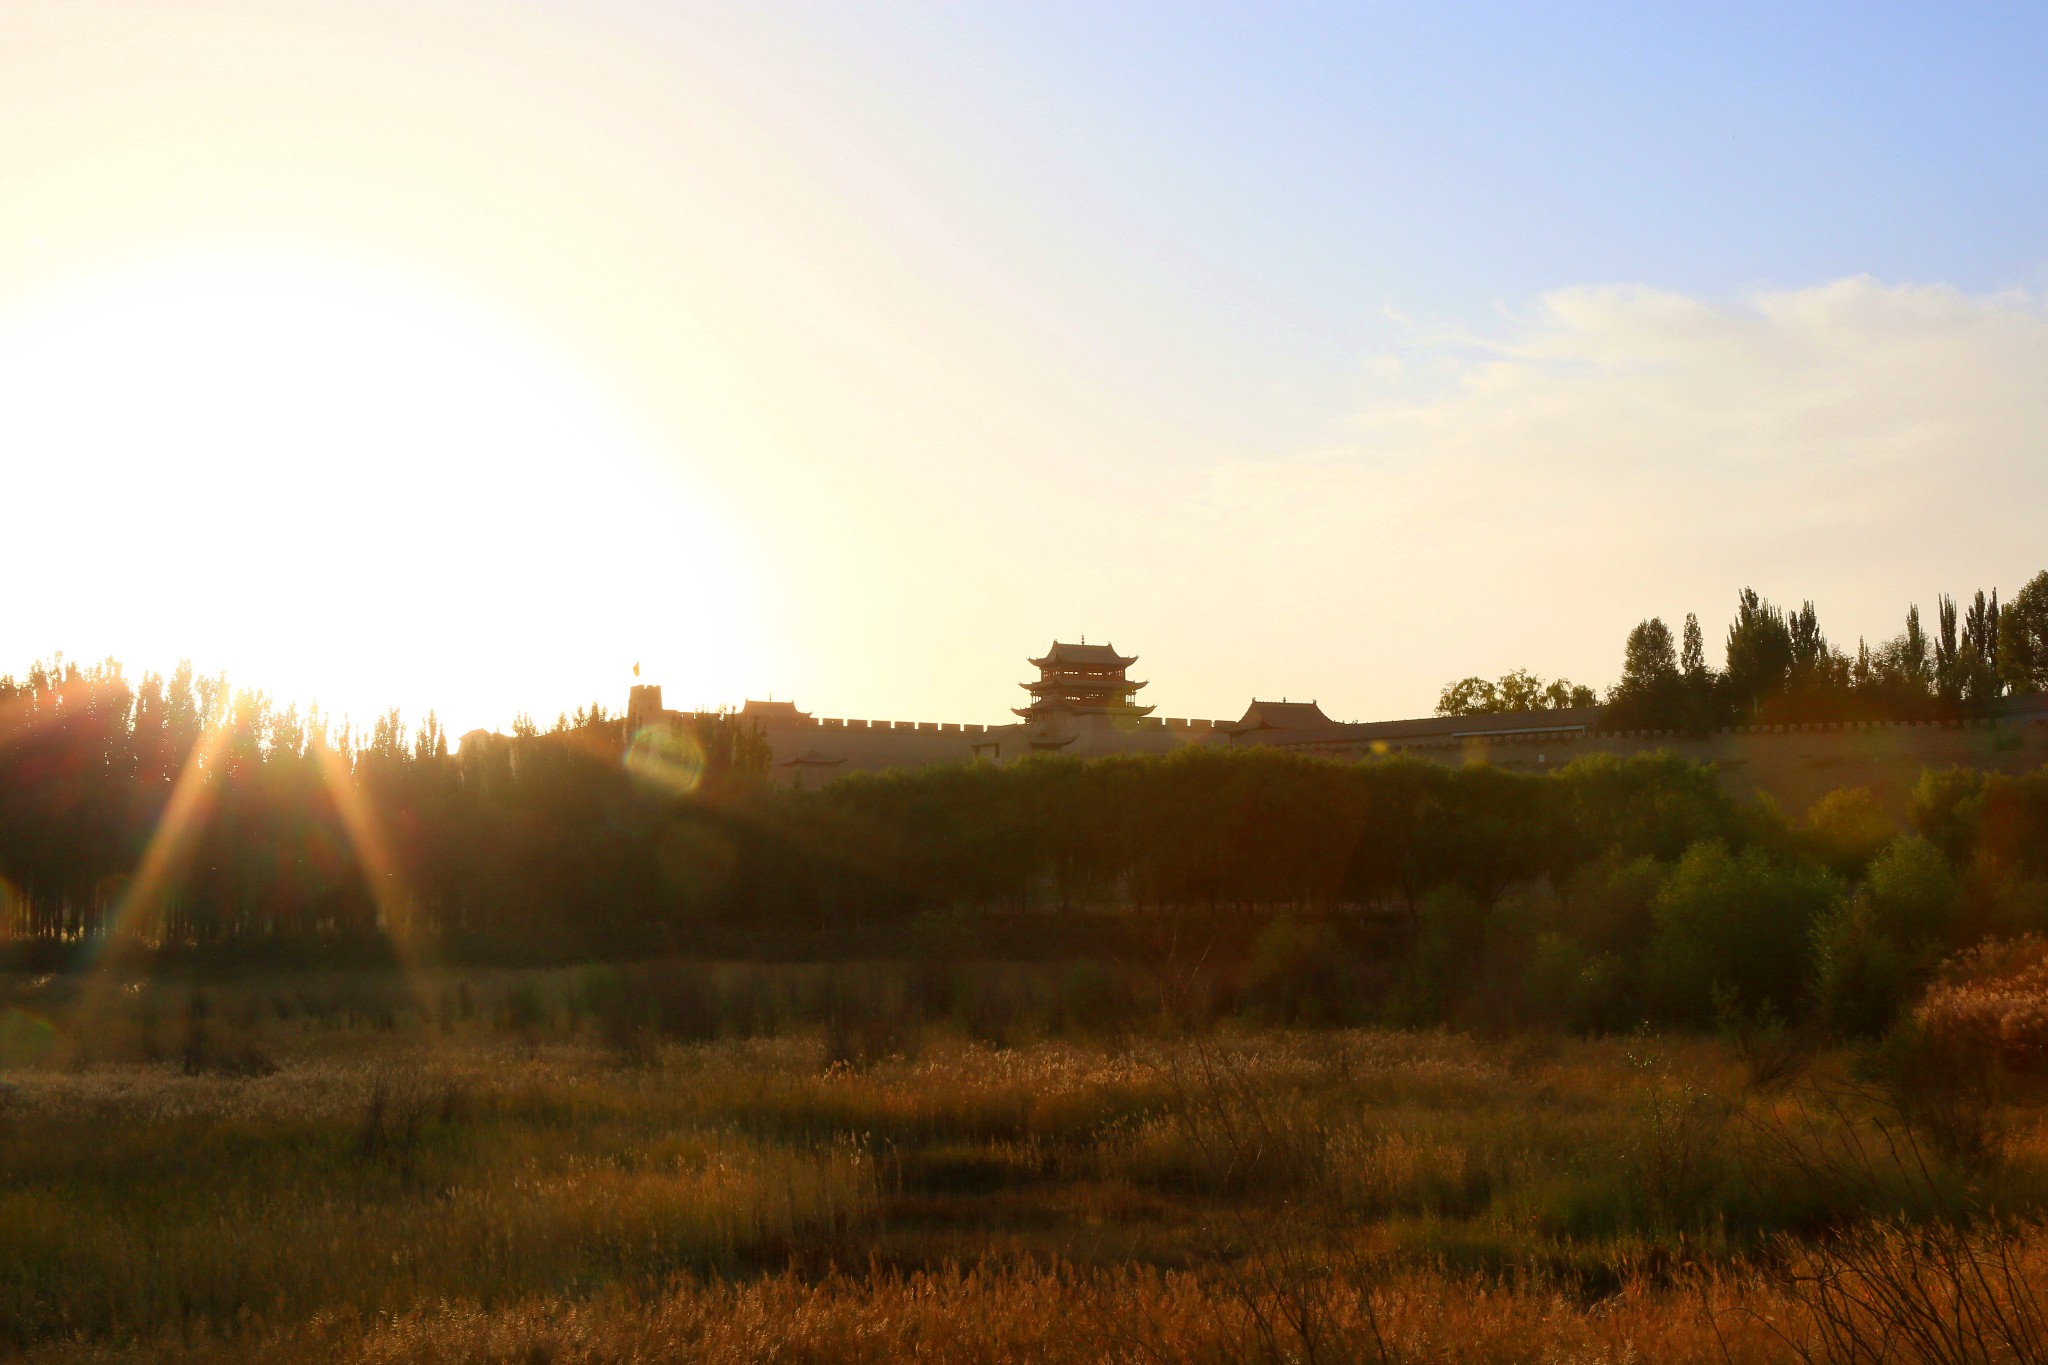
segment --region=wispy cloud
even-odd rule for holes
[[[1891,631],[1906,601],[1998,582],[2009,588],[2048,563],[2048,313],[2034,294],[1972,296],[1941,286],[1893,286],[1860,276],[1809,289],[1763,292],[1731,305],[1630,286],[1560,290],[1490,333],[1415,327],[1401,353],[1367,359],[1367,400],[1324,449],[1217,469],[1192,519],[1284,546],[1284,568],[1326,588],[1319,609],[1404,641],[1387,655],[1378,690],[1420,699],[1451,673],[1523,664],[1605,680],[1618,664],[1620,629],[1641,616],[1699,610],[1710,629],[1744,582],[1784,598],[1814,597],[1839,636]],[[1455,613],[1456,630],[1430,627],[1432,613]]]

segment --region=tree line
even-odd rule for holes
[[[1725,639],[1721,668],[1710,666],[1698,617],[1690,612],[1676,635],[1661,617],[1644,620],[1631,630],[1624,645],[1621,677],[1608,693],[1600,720],[1604,728],[1703,731],[1730,725],[1955,718],[1980,713],[2002,696],[2048,691],[2048,571],[2037,575],[2007,604],[1980,590],[1965,604],[1946,594],[1938,597],[1934,629],[1929,632],[1916,605],[1908,606],[1901,633],[1874,646],[1859,637],[1853,655],[1827,639],[1812,600],[1788,611],[1745,587]],[[1595,705],[1592,689],[1515,670],[1495,683],[1474,676],[1445,686],[1436,709],[1441,716]]]
[[[629,730],[599,706],[454,750],[433,716],[410,730],[392,713],[359,734],[181,669],[131,684],[117,666],[56,663],[0,686],[0,931],[55,961],[125,943],[218,956],[329,961],[357,951],[556,963],[679,954],[785,956],[829,940],[866,953],[900,950],[941,926],[970,952],[995,952],[985,933],[1030,919],[1039,942],[1108,922],[1243,926],[1239,985],[1278,1014],[1402,1019],[1538,1018],[1596,1029],[1648,1018],[1699,1022],[1720,1009],[1814,1011],[1858,1027],[1883,1014],[1948,949],[1988,933],[2048,929],[2048,770],[2019,778],[1956,770],[1926,776],[1905,827],[1862,791],[1838,792],[1801,820],[1731,797],[1710,769],[1669,755],[1588,757],[1547,775],[1392,758],[1349,763],[1262,748],[953,766],[847,777],[811,791],[770,785],[761,732],[729,715]]]

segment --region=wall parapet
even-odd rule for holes
[[[820,718],[811,722],[809,728],[834,731],[861,730],[954,736],[983,734],[995,727],[983,723],[902,721],[855,718]],[[776,726],[768,728],[771,734],[798,727]]]

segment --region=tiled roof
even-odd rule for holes
[[[1040,668],[1058,664],[1094,667],[1126,667],[1136,661],[1136,656],[1120,656],[1111,645],[1096,645],[1078,644],[1055,641],[1045,657],[1027,661]]]
[[[1322,712],[1316,702],[1301,703],[1261,701],[1254,699],[1241,720],[1229,729],[1232,733],[1268,729],[1302,729],[1328,727],[1334,723]]]

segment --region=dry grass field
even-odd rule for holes
[[[0,1032],[0,1348],[35,1360],[948,1361],[1029,1360],[2041,1360],[2048,1344],[2037,1293],[2048,1281],[2048,1117],[2022,1076],[1813,1050],[1792,1036],[1477,1039],[1452,1033],[1270,1029],[1153,1013],[1078,1020],[1075,1010],[1012,1011],[997,1030],[897,1009],[915,980],[847,967],[864,982],[858,1011],[831,969],[691,969],[671,989],[709,994],[690,1030],[622,1027],[607,973],[251,977],[202,987],[21,978],[7,983]]]

